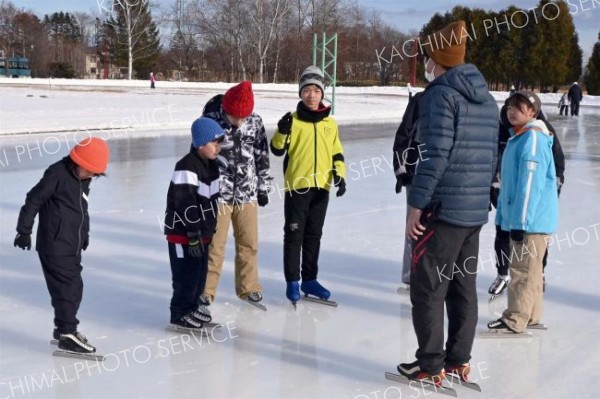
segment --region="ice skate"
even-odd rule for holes
[[[511,280],[509,275],[497,275],[496,279],[492,283],[489,288],[488,292],[490,295],[489,301],[492,301],[499,296],[503,294],[503,293],[507,287]]]
[[[298,281],[289,281],[288,283],[287,281],[286,295],[287,299],[291,302],[295,309],[297,303],[300,299],[300,289]]]
[[[498,319],[487,324],[489,330],[480,334],[481,337],[496,338],[525,338],[533,336],[529,332],[519,333],[511,329],[502,319]]]
[[[460,386],[475,390],[476,391],[481,392],[481,387],[477,384],[469,381],[469,375],[471,370],[469,362],[463,364],[446,364],[444,368],[445,373],[447,382],[448,380],[452,387],[455,383]]]
[[[95,354],[96,348],[90,344],[85,336],[77,331],[69,334],[59,334],[58,345],[59,349],[53,352],[53,356],[62,357],[76,358],[90,360],[97,360],[101,361],[104,360],[104,356]]]
[[[167,331],[182,333],[201,333],[205,332],[204,327],[204,322],[194,317],[194,313],[198,313],[194,311],[180,317],[180,319],[172,320],[170,325],[166,327]]]
[[[387,372],[385,374],[386,379],[408,385],[413,389],[421,389],[424,391],[435,392],[446,395],[457,397],[457,393],[454,389],[442,385],[445,379],[445,373],[442,369],[438,374],[433,375],[423,371],[419,368],[418,361],[411,363],[403,363],[398,365],[397,368],[398,374]]]
[[[264,311],[267,311],[267,309],[261,302],[263,298],[262,293],[258,291],[254,291],[256,292],[250,292],[244,300],[254,306]]]
[[[323,304],[336,307],[337,303],[333,301],[327,299],[331,296],[330,292],[326,289],[316,280],[310,280],[306,281],[303,281],[301,285],[301,289],[305,296],[302,299],[317,303]]]
[[[203,322],[204,323],[208,323],[212,321],[212,317],[210,311],[207,306],[203,305],[199,305],[196,311],[193,311],[191,314],[194,318],[199,320]]]

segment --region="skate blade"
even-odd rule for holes
[[[208,336],[208,331],[204,328],[188,328],[180,326],[174,325],[169,325],[165,327],[166,332],[167,331],[172,332],[180,334],[189,334],[194,335],[198,334],[202,336]]]
[[[400,295],[410,295],[410,286],[401,286],[396,289],[396,293]]]
[[[58,349],[51,354],[56,357],[74,358],[78,359],[89,360],[102,361],[105,359],[104,355],[100,355],[93,353],[81,353],[69,351]]]
[[[223,326],[222,324],[214,322],[205,322],[207,323],[203,323],[203,327],[206,328],[222,328]]]
[[[252,305],[264,311],[268,311],[267,310],[266,306],[258,302],[254,302],[247,299],[244,299],[243,301]]]
[[[527,329],[530,330],[548,330],[548,326],[544,324],[540,323],[536,324],[527,326]]]
[[[447,373],[446,376],[446,380],[449,383],[450,387],[454,387],[456,383],[456,385],[471,389],[476,391],[481,392],[481,387],[476,383],[465,381],[457,374],[455,373]]]
[[[308,296],[306,293],[305,296],[301,297],[302,300],[305,300],[311,302],[325,305],[335,307],[339,306],[338,305],[335,301],[325,300],[319,298]]]
[[[489,299],[488,302],[490,303],[502,296],[502,294],[491,294]]]
[[[517,339],[530,338],[534,336],[534,335],[528,332],[519,333],[515,333],[509,330],[510,331],[487,330],[489,331],[480,332],[479,337],[484,338],[510,338]]]
[[[458,397],[457,393],[454,389],[447,387],[442,386],[442,387],[436,385],[430,382],[424,381],[411,380],[401,375],[389,372],[385,372],[385,378],[389,380],[401,383],[409,386],[413,389],[421,389],[424,391],[434,392],[454,397]],[[425,392],[423,395],[426,396]]]

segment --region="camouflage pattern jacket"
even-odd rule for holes
[[[218,201],[230,204],[241,204],[256,200],[258,193],[268,195],[271,189],[271,181],[268,142],[262,118],[254,112],[248,116],[243,124],[237,128],[230,125],[221,106],[223,95],[217,95],[207,102],[203,111],[203,115],[217,121],[226,131],[221,147],[220,159],[226,162],[219,162],[221,175],[220,190],[221,197]]]

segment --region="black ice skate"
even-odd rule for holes
[[[490,302],[499,296],[503,294],[511,280],[509,275],[498,275],[495,279],[490,286],[488,291],[490,295]]]
[[[179,319],[171,321],[170,325],[166,327],[166,330],[172,332],[190,334],[206,334],[206,330],[204,328],[204,322],[194,317],[193,314],[196,312],[194,311],[180,317]]]
[[[520,333],[513,330],[501,319],[498,319],[487,324],[489,331],[480,333],[480,337],[495,338],[523,338],[532,337],[532,334],[527,332]]]
[[[59,334],[58,347],[59,349],[53,352],[53,356],[64,357],[78,358],[90,360],[97,360],[101,361],[104,360],[104,355],[95,355],[96,348],[90,344],[85,336],[77,331],[69,334]]]

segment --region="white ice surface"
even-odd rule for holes
[[[283,201],[276,191],[267,207],[259,209],[260,248],[259,261],[267,313],[237,300],[233,286],[233,239],[229,240],[225,266],[216,301],[211,308],[215,320],[228,325],[201,343],[162,330],[168,321],[171,277],[166,246],[159,222],[173,165],[188,149],[187,127],[178,130],[179,137],[108,137],[113,156],[108,177],[93,181],[90,199],[92,237],[89,248],[84,254],[84,299],[79,313],[80,329],[108,358],[103,364],[51,357],[52,310],[37,256],[12,247],[18,212],[28,190],[38,181],[46,167],[67,153],[66,145],[58,145],[57,152],[30,150],[49,136],[15,136],[0,140],[0,398],[341,398],[392,398],[437,397],[386,381],[382,376],[401,362],[413,360],[416,347],[409,297],[396,294],[400,279],[405,210],[405,194],[395,195],[390,155],[395,127],[368,137],[378,128],[366,117],[363,135],[344,141],[348,173],[348,193],[342,198],[331,197],[322,240],[319,279],[331,290],[338,309],[301,302],[295,312],[286,300],[282,265]],[[547,110],[568,155],[566,181],[560,200],[561,218],[549,258],[543,320],[551,328],[526,341],[476,339],[472,355],[473,376],[482,386],[483,394],[461,389],[460,398],[597,398],[600,321],[599,267],[600,251],[600,115],[596,108],[584,108],[579,118],[558,118],[553,106]],[[1,87],[1,130],[7,132],[17,125],[30,130],[51,126],[91,126],[121,115],[140,115],[146,107],[168,106],[173,98],[187,107],[178,120],[187,126],[213,91],[197,95],[127,92],[54,91],[49,99],[21,95],[39,89]],[[479,279],[479,332],[503,310],[504,298],[488,306],[486,289],[496,274],[492,263],[494,226],[489,222],[481,232]],[[403,96],[371,96],[351,105],[340,104],[350,122],[366,108],[373,114],[381,112],[382,118],[399,119],[407,98]],[[277,117],[297,102],[291,91],[265,101],[264,120],[274,126]],[[282,159],[271,157],[275,183],[282,183]],[[139,128],[139,136],[168,133]],[[270,94],[258,92],[257,105]],[[91,101],[99,108],[91,113]],[[27,108],[24,101],[36,101]]]

